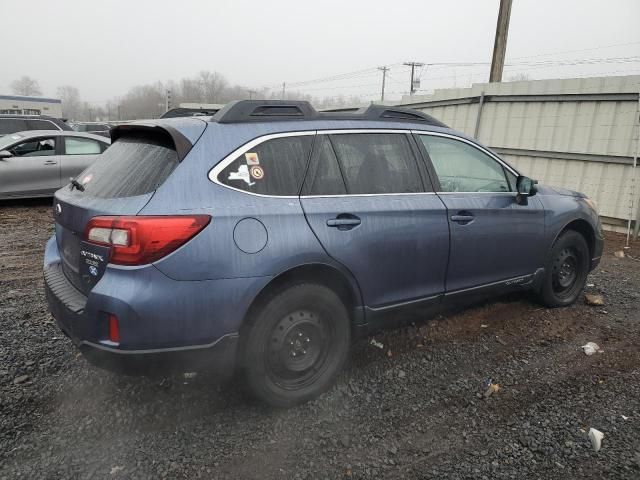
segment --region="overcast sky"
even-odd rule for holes
[[[373,68],[382,65],[392,65],[388,86],[389,96],[398,96],[408,89],[409,77],[406,67],[398,65],[406,61],[434,63],[490,62],[499,0],[401,1],[369,1],[326,0],[315,2],[296,0],[249,1],[183,0],[172,2],[156,0],[118,0],[98,1],[76,0],[0,0],[2,63],[0,70],[0,94],[10,93],[9,83],[24,74],[39,80],[45,96],[55,96],[57,86],[67,84],[78,86],[83,99],[100,104],[139,84],[179,79],[205,69],[222,73],[231,82],[253,87],[291,83]],[[514,0],[506,62],[531,62],[603,58],[627,59],[592,65],[547,66],[523,65],[505,68],[505,77],[521,72],[535,79],[608,74],[640,74],[640,0]],[[318,96],[359,94],[374,97],[379,90],[380,72],[368,71],[349,79],[300,85],[299,91]],[[420,71],[423,89],[486,81],[488,66],[429,66]]]

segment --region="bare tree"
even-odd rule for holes
[[[11,88],[14,94],[19,95],[29,96],[38,95],[43,95],[39,85],[38,81],[28,76],[22,76],[21,78],[14,81],[10,84],[10,88]]]
[[[201,101],[205,103],[215,103],[219,102],[223,91],[228,87],[228,82],[222,75],[216,72],[204,71],[199,72],[199,79],[201,86],[202,97]]]
[[[79,120],[82,109],[82,103],[80,97],[79,91],[76,87],[69,85],[65,85],[57,88],[57,95],[62,101],[62,113],[65,118],[72,120]]]
[[[202,91],[201,84],[197,79],[187,78],[183,78],[180,83],[180,94],[177,92],[174,93],[174,98],[179,98],[181,102],[188,102],[197,103],[202,102],[203,95]]]

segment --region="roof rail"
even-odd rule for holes
[[[319,112],[307,101],[261,100],[242,100],[229,103],[214,115],[210,120],[220,123],[236,123],[293,120],[376,120],[413,122],[426,123],[433,126],[446,127],[446,125],[431,116],[420,111],[408,108],[394,107],[373,104],[364,108],[342,112]]]
[[[216,121],[219,123],[232,123],[261,121],[284,120],[296,120],[313,118],[317,118],[318,113],[311,105],[308,101],[257,100],[239,100],[227,104],[212,117],[212,121]]]
[[[425,122],[431,125],[442,127],[447,127],[446,125],[433,117],[432,116],[415,109],[399,107],[392,107],[376,104],[372,104],[361,111],[362,117],[369,119],[376,119],[400,121]]]

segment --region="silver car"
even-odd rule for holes
[[[94,161],[110,146],[110,139],[98,135],[69,131],[45,130],[36,130],[13,133],[0,138],[0,199],[51,196],[57,190],[68,183],[70,178],[75,177]]]

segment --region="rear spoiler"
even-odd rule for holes
[[[151,137],[160,137],[170,141],[177,153],[179,161],[182,161],[194,145],[185,136],[176,129],[167,125],[160,125],[152,123],[133,123],[127,124],[117,125],[110,130],[111,142],[115,142],[119,138],[134,133],[142,134],[147,133]]]

